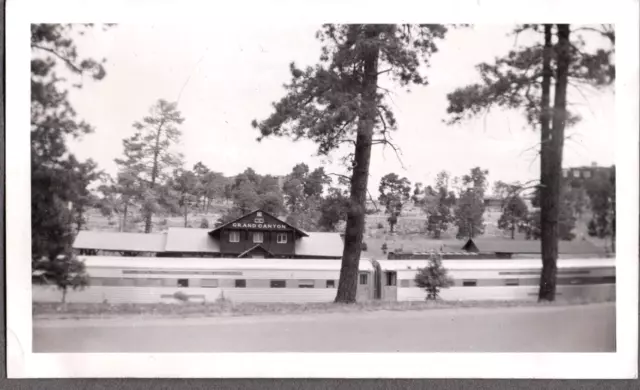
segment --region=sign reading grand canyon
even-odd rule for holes
[[[235,222],[237,223],[232,223],[231,226],[235,228],[243,228],[266,229],[271,229],[278,230],[289,229],[286,225],[274,223],[275,224],[267,223],[255,223]]]

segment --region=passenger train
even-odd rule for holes
[[[89,288],[68,292],[66,302],[106,303],[153,303],[186,300],[193,302],[212,302],[222,298],[237,302],[332,302],[336,294],[342,260],[312,259],[274,259],[200,258],[79,256],[85,263],[90,279]],[[453,260],[445,258],[442,263],[454,281],[453,286],[441,290],[440,297],[445,300],[535,300],[537,296],[541,263],[541,259],[483,259]],[[429,260],[378,260],[360,259],[357,295],[358,302],[377,300],[388,301],[413,301],[426,299],[426,292],[415,285],[414,278],[418,269],[427,266]],[[615,258],[596,259],[558,259],[557,294],[560,299],[583,298],[601,300],[615,299]],[[37,302],[59,302],[60,294],[51,285],[34,285],[33,300]]]

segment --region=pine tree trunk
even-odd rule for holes
[[[188,207],[186,197],[183,197],[184,215],[184,227],[186,228],[188,224]]]
[[[546,162],[542,176],[545,180],[541,193],[541,220],[542,258],[543,264],[540,282],[539,301],[555,301],[557,267],[560,203],[561,171],[564,137],[564,130],[566,118],[566,97],[568,78],[568,69],[570,60],[569,25],[560,23],[557,27],[558,41],[556,45],[556,56],[557,60],[552,127],[547,142],[546,155],[542,155]],[[545,25],[545,48],[550,42],[550,36]]]
[[[124,232],[126,230],[126,226],[128,209],[128,202],[129,201],[125,202],[123,214],[122,224],[120,230],[122,232]]]
[[[153,163],[151,177],[150,189],[153,190],[155,186],[157,178],[158,172],[158,160],[160,152],[159,148],[159,144],[162,132],[162,128],[165,122],[161,122],[158,128],[156,137],[154,150]],[[152,214],[151,210],[146,210],[145,221],[145,233],[150,233],[152,228]]]
[[[67,288],[62,288],[62,296],[61,303],[64,304],[66,303]]]
[[[550,288],[555,290],[555,270],[552,266],[555,262],[557,247],[557,227],[555,227],[551,217],[553,212],[550,208],[549,176],[549,161],[551,153],[550,146],[550,90],[552,74],[551,61],[552,41],[552,25],[544,24],[543,72],[540,119],[541,143],[540,161],[541,165],[541,172],[539,198],[540,203],[541,249],[543,267],[541,273],[538,301],[547,299],[550,293],[555,295],[555,291],[550,292]]]
[[[350,205],[347,215],[342,263],[337,294],[335,303],[356,303],[359,265],[365,222],[366,199],[372,143],[374,125],[377,112],[377,87],[379,47],[375,44],[369,44],[365,50],[364,57],[364,69],[362,103],[362,110],[359,120],[356,140],[353,169],[350,192]],[[368,39],[375,39],[378,34],[374,30],[376,26],[370,26],[366,34]]]

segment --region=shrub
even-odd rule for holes
[[[173,297],[178,300],[182,302],[188,302],[189,300],[189,296],[185,293],[180,291],[173,293]]]
[[[202,218],[200,224],[200,228],[203,228],[208,229],[209,227],[209,223],[207,219],[206,218]]]
[[[361,250],[363,251],[367,251],[367,247],[368,249],[366,242],[363,241],[361,245]]]
[[[388,249],[387,243],[385,243],[387,242],[383,243],[381,249],[384,254],[386,254]]]
[[[448,288],[453,284],[453,280],[447,275],[447,271],[443,266],[441,260],[441,256],[432,255],[428,265],[421,269],[419,269],[415,277],[415,282],[417,286],[426,290],[427,294],[426,300],[433,300],[437,299],[441,288]]]
[[[380,229],[384,229],[384,225],[380,222],[377,223],[377,228]]]

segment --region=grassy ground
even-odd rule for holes
[[[561,300],[551,303],[538,303],[534,301],[429,301],[407,302],[389,302],[373,301],[353,304],[315,303],[300,304],[286,303],[261,304],[257,303],[234,303],[227,301],[201,304],[195,303],[171,304],[71,304],[33,303],[33,315],[36,320],[59,319],[103,318],[126,317],[165,317],[170,318],[205,317],[296,314],[313,313],[344,313],[378,311],[400,311],[463,308],[529,307],[536,306],[554,306],[583,305],[597,302],[593,300]]]

